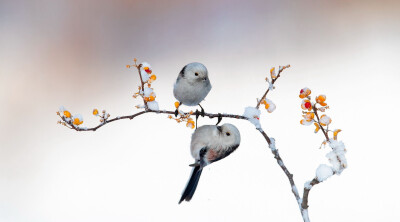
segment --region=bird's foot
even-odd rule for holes
[[[200,166],[200,163],[196,162],[195,163],[188,165],[191,167],[195,167]]]
[[[222,114],[220,113],[218,113],[218,120],[216,124],[217,125],[221,122],[222,118]]]
[[[197,121],[201,113],[196,109],[195,115],[196,117],[196,123],[197,123]],[[197,124],[196,124],[196,125],[197,125]]]
[[[203,107],[199,104],[198,103],[199,107],[200,105],[201,111],[200,113],[203,118],[205,115],[205,113]]]
[[[177,117],[179,112],[178,109],[176,109],[174,114],[175,116],[176,117]]]

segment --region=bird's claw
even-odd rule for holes
[[[178,115],[178,109],[176,109],[174,114],[176,118]]]
[[[203,118],[205,116],[205,112],[203,108],[199,103],[198,105],[200,106],[201,110],[201,111],[200,113]]]
[[[196,167],[201,165],[197,162],[189,165],[191,167]]]
[[[196,117],[196,123],[199,116],[200,116],[200,112],[196,109],[195,115]]]
[[[218,113],[218,120],[216,124],[217,125],[221,122],[222,118],[222,114],[220,113]]]

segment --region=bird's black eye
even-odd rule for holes
[[[195,76],[198,76],[200,74],[196,73],[195,72]]]
[[[228,136],[230,136],[230,133],[228,132],[225,134]]]

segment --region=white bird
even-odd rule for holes
[[[189,106],[195,106],[199,105],[201,108],[201,113],[204,117],[204,110],[200,104],[201,101],[203,101],[210,91],[212,87],[210,81],[208,77],[208,73],[207,69],[204,65],[200,63],[195,62],[186,65],[180,72],[174,85],[173,93],[175,97],[180,103],[179,105],[183,104]],[[177,116],[178,112],[176,109],[175,116]]]
[[[199,181],[203,168],[208,165],[212,163],[222,159],[228,156],[238,148],[240,144],[240,134],[238,129],[234,125],[230,124],[224,124],[221,126],[209,125],[205,125],[200,127],[193,133],[190,147],[192,156],[195,160],[196,163],[189,165],[193,167],[192,173],[184,191],[183,192],[179,202],[180,204],[183,200],[190,201],[193,196]]]

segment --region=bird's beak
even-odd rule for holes
[[[222,133],[222,127],[221,126],[217,126],[218,131],[221,133]]]
[[[206,76],[204,79],[203,77],[203,81],[206,81],[207,80]]]

